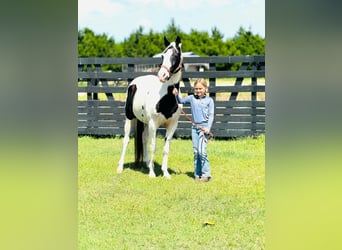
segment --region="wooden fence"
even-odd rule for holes
[[[248,136],[254,136],[265,132],[265,56],[228,56],[206,57],[187,57],[183,59],[185,64],[209,63],[209,69],[203,72],[183,70],[180,86],[182,94],[193,93],[192,84],[195,78],[206,78],[209,84],[209,95],[214,99],[215,107],[215,117],[212,132],[216,138],[226,138]],[[119,136],[123,135],[124,121],[125,117],[124,112],[126,86],[136,77],[149,74],[157,74],[152,66],[161,64],[161,58],[78,58],[78,135],[100,135]],[[191,133],[191,125],[184,115],[181,115],[174,137],[189,137]],[[103,72],[103,65],[121,65],[125,72]],[[217,70],[218,66],[222,69],[222,65],[229,69],[233,64],[238,70]],[[150,71],[140,72],[136,71],[138,65],[144,65],[144,69],[150,69]],[[191,115],[190,105],[184,105],[183,109],[187,114]],[[161,127],[157,132],[163,134],[165,129]]]

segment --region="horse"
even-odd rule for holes
[[[177,127],[181,111],[182,105],[177,103],[176,98],[172,92],[175,87],[179,88],[179,81],[181,80],[183,63],[183,57],[181,49],[181,40],[178,35],[174,42],[170,42],[164,35],[165,50],[161,53],[162,63],[157,75],[148,75],[136,77],[128,86],[125,107],[125,118],[123,145],[120,159],[118,163],[117,172],[122,174],[125,154],[130,138],[131,129],[134,124],[135,131],[134,133],[135,147],[135,164],[144,162],[149,169],[149,177],[153,178],[157,176],[154,171],[154,160],[156,148],[156,135],[157,129],[161,126],[165,126],[166,130],[164,146],[163,148],[162,171],[165,178],[171,178],[168,169],[168,157],[170,146],[170,142]],[[148,142],[150,142],[150,160],[148,157]]]

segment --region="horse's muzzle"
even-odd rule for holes
[[[168,76],[163,75],[163,76],[158,75],[159,80],[164,83],[164,82],[168,81],[170,77]]]
[[[164,82],[166,82],[168,79],[164,77],[159,76],[158,79],[159,77],[159,81]]]
[[[159,71],[158,72],[158,77],[160,81],[164,83],[165,82],[169,80],[172,74],[171,73],[167,67],[163,65],[162,65]]]

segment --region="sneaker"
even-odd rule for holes
[[[208,182],[210,179],[210,177],[201,177],[200,180],[202,182]]]
[[[197,181],[200,181],[201,179],[201,177],[195,177],[196,182]]]

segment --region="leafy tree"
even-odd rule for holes
[[[212,34],[211,37],[214,41],[222,41],[224,36],[217,28],[218,27],[213,27],[211,31]]]
[[[182,39],[185,34],[180,28],[180,27],[175,24],[174,18],[172,18],[170,22],[170,24],[168,24],[166,29],[163,33],[168,39],[169,40],[176,39],[177,36],[180,36]],[[163,46],[164,48],[164,43]]]
[[[182,51],[191,51],[201,56],[218,56],[241,55],[250,55],[265,54],[265,40],[258,35],[254,35],[251,31],[240,27],[235,36],[231,39],[223,40],[224,35],[219,31],[217,27],[213,27],[210,34],[205,31],[198,31],[192,28],[189,34],[183,32],[172,18],[170,23],[162,33],[158,33],[150,30],[145,34],[144,29],[141,25],[133,32],[121,43],[115,43],[115,40],[105,34],[98,35],[88,28],[78,31],[78,50],[79,57],[151,57],[156,54],[161,52],[164,48],[164,43],[163,39],[164,35],[171,41],[179,35],[182,41]],[[217,65],[219,69],[236,68],[236,66],[228,65]],[[119,70],[114,68],[112,70]]]
[[[114,54],[115,42],[113,38],[108,38],[106,34],[99,35],[95,35],[93,31],[92,32],[89,28],[85,28],[85,29],[80,31],[78,34],[78,51],[79,57],[107,57],[114,56]]]
[[[161,52],[160,51],[164,48],[163,38],[162,34],[159,34],[155,33],[151,30],[147,35],[143,33],[144,29],[141,25],[136,31],[131,34],[130,34],[129,38],[124,40],[123,45],[123,53],[128,57],[151,57],[156,54]]]
[[[246,31],[244,28],[240,27],[237,33],[233,39],[232,38],[232,42],[233,46],[231,46],[231,51],[232,55],[252,55],[265,54],[265,41],[258,35],[253,35],[251,31]]]
[[[122,52],[122,47],[120,44],[116,44],[114,38],[109,38],[106,34],[96,35],[93,31],[88,28],[78,31],[78,56],[81,57],[121,57],[125,55]],[[103,65],[103,70],[115,70],[119,71],[122,66],[112,65]]]
[[[214,44],[209,35],[207,32],[202,32],[191,29],[190,34],[182,40],[183,46],[183,51],[191,51],[201,56],[206,56],[216,54],[217,49],[216,49]]]

